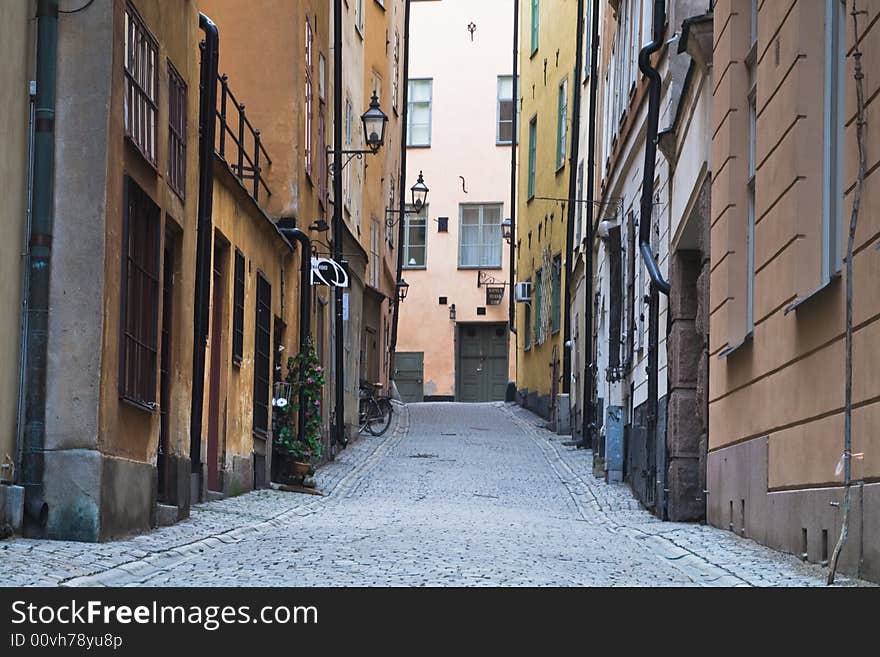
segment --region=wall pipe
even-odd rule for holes
[[[299,354],[304,357],[308,352],[311,333],[310,328],[311,306],[311,268],[312,250],[310,238],[301,229],[286,226],[279,224],[278,229],[290,245],[292,240],[301,244],[300,283],[299,338]],[[297,438],[301,443],[304,439],[305,419],[305,389],[300,385],[299,390],[297,421]]]
[[[510,192],[510,222],[509,275],[509,320],[508,325],[511,333],[517,336],[514,292],[516,279],[516,219],[517,197],[517,158],[519,117],[518,88],[518,61],[519,29],[519,0],[514,0],[513,26],[513,63],[512,67],[513,131],[511,150]]]
[[[32,204],[33,213],[29,246],[27,291],[27,319],[24,361],[24,429],[22,443],[21,483],[25,490],[25,533],[31,535],[41,535],[45,532],[48,516],[48,507],[44,497],[44,472],[47,356],[51,258],[54,216],[55,114],[56,104],[58,0],[37,0],[37,37],[36,80],[37,86],[34,133],[34,170]]]
[[[569,198],[567,210],[565,272],[563,336],[563,393],[570,393],[571,387],[572,356],[571,339],[571,282],[573,269],[572,265],[574,246],[574,225],[578,203],[577,188],[577,174],[579,154],[579,133],[581,106],[581,85],[583,68],[584,0],[577,0],[577,15],[575,70],[573,76],[571,138],[569,165]]]
[[[584,308],[585,325],[584,338],[584,355],[581,447],[593,448],[595,454],[594,434],[595,424],[593,401],[593,365],[592,361],[593,347],[593,251],[595,236],[595,202],[586,203],[586,218],[585,222],[587,247],[585,251],[585,285]],[[596,131],[598,78],[599,20],[600,13],[598,5],[603,0],[593,0],[592,12],[590,70],[588,146],[586,192],[588,199],[593,199],[595,188],[596,154]]]
[[[342,56],[343,50],[343,15],[342,0],[334,0],[334,40],[333,44],[334,62],[334,136],[333,159],[333,204],[332,235],[333,259],[338,262],[342,262],[344,236],[342,174],[343,167],[342,154],[343,117],[342,112],[343,82]],[[335,426],[333,432],[335,441],[343,447],[349,443],[345,434],[344,384],[345,380],[344,347],[343,288],[336,286],[334,290],[334,376]]]
[[[209,325],[209,305],[211,277],[212,223],[213,199],[213,163],[216,123],[219,35],[216,25],[205,14],[199,13],[199,27],[205,34],[201,63],[201,76],[199,162],[199,181],[196,270],[194,310],[193,377],[193,390],[191,404],[190,439],[191,472],[201,477],[201,453],[203,418],[205,362]]]
[[[639,68],[649,79],[649,100],[645,152],[640,209],[639,248],[651,279],[649,306],[647,417],[647,439],[656,441],[659,397],[659,294],[670,295],[670,285],[662,276],[650,243],[653,211],[653,192],[661,87],[660,73],[651,65],[650,57],[662,47],[666,21],[665,0],[654,0],[653,29],[653,40],[639,52]],[[656,475],[651,473],[652,485],[656,486]]]
[[[411,0],[406,0],[404,21],[403,88],[401,103],[401,159],[399,181],[400,190],[399,194],[397,254],[396,276],[395,283],[401,281],[403,265],[403,247],[405,236],[406,218],[407,146],[408,96],[410,32]],[[389,374],[392,379],[395,372],[395,356],[398,336],[399,314],[400,304],[396,296],[397,292],[395,288],[395,296],[391,336],[389,348],[390,356]]]

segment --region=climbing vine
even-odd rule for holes
[[[295,461],[308,462],[320,459],[323,447],[321,432],[322,425],[321,412],[321,401],[325,378],[324,370],[320,364],[313,342],[310,337],[306,350],[294,357],[288,358],[288,373],[284,381],[290,385],[290,403],[280,403],[276,400],[276,412],[280,414],[279,421],[280,427],[275,437],[275,446],[278,451],[284,453]],[[301,394],[305,419],[302,439],[298,439],[296,426]]]

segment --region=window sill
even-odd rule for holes
[[[401,267],[404,270],[425,270],[427,269],[426,265],[405,265]]]
[[[753,339],[753,330],[748,332],[740,342],[732,346],[729,346],[723,349],[717,356],[719,359],[726,358],[732,354],[739,351],[744,346],[752,343]]]
[[[147,402],[136,400],[123,394],[119,398],[121,402],[138,410],[146,412],[151,414],[155,414],[159,412],[159,405],[155,402]]]
[[[564,162],[560,165],[559,164],[556,170],[554,174],[558,176],[561,172],[563,172],[566,166]]]
[[[503,267],[503,265],[458,265],[457,268],[459,270],[501,270]]]
[[[829,280],[820,285],[819,287],[803,296],[796,299],[784,309],[784,315],[787,315],[791,312],[796,310],[805,303],[821,295],[822,292],[834,285],[837,280],[843,280],[842,272],[836,272],[830,276]]]
[[[407,148],[414,149],[426,149],[431,147],[430,143],[426,144],[407,144]]]

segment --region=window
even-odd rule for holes
[[[561,322],[561,286],[562,268],[561,255],[557,255],[553,260],[551,274],[551,332],[555,333],[560,330]]]
[[[758,20],[759,4],[759,0],[750,0],[750,45],[753,45],[757,43]]]
[[[310,23],[307,18],[305,25],[305,45],[304,108],[304,168],[307,176],[311,177],[313,153],[312,149],[313,113],[313,32]]]
[[[584,48],[583,53],[584,67],[583,80],[587,81],[591,72],[591,59],[592,37],[592,2],[587,1],[585,4],[586,13],[584,27]]]
[[[496,129],[496,144],[512,144],[515,140],[515,101],[513,97],[513,76],[498,76],[497,126]]]
[[[565,164],[567,125],[567,77],[559,84],[558,97],[557,149],[556,160],[556,164],[557,170],[561,169]]]
[[[535,272],[535,282],[533,292],[535,322],[534,329],[535,340],[536,344],[541,344],[543,340],[542,313],[543,297],[543,273],[540,269]]]
[[[346,97],[345,103],[344,126],[344,141],[346,150],[351,150],[353,145],[352,138],[353,108],[350,98]],[[351,166],[347,166],[342,170],[343,179],[342,183],[343,187],[344,207],[348,208],[351,204]]]
[[[524,303],[524,329],[523,334],[524,350],[530,349],[531,345],[532,328],[531,321],[531,303]],[[531,283],[530,280],[525,282]]]
[[[158,95],[158,44],[149,32],[133,6],[127,5],[125,11],[125,92],[124,113],[126,134],[141,154],[153,165],[157,165]]]
[[[271,323],[272,319],[271,302],[271,287],[269,282],[258,272],[255,309],[254,383],[253,412],[253,431],[263,437],[268,436],[269,420],[269,400],[271,380],[270,373],[272,363],[271,344]]]
[[[356,26],[360,34],[363,35],[364,29],[364,0],[356,0]]]
[[[531,5],[531,53],[533,54],[537,51],[539,43],[539,0],[532,0]]]
[[[370,246],[370,285],[378,289],[379,285],[380,263],[380,259],[379,246],[381,241],[380,228],[379,222],[376,218],[372,218],[371,223]]]
[[[233,328],[232,329],[232,360],[235,365],[240,366],[243,358],[244,303],[245,297],[245,258],[242,252],[236,249],[235,253],[234,270]]]
[[[430,146],[431,141],[432,97],[432,79],[415,79],[409,81],[408,97],[407,134],[407,146]]]
[[[845,108],[846,7],[844,0],[826,0],[826,53],[824,95],[824,116],[823,179],[823,253],[822,264],[823,282],[827,283],[841,268],[844,255],[843,247],[846,242],[843,212],[844,182],[844,163],[843,159]]]
[[[186,171],[186,146],[187,90],[186,85],[169,60],[168,65],[169,95],[168,175],[168,183],[172,190],[176,192],[181,199],[185,199]]]
[[[318,62],[318,81],[319,99],[322,101],[326,100],[326,59],[323,53],[320,52]]]
[[[459,267],[502,267],[502,237],[501,222],[502,204],[482,205],[468,205],[460,205],[459,263]]]
[[[423,206],[422,211],[418,214],[405,214],[404,245],[404,268],[411,269],[426,268],[427,207]]]
[[[392,109],[396,114],[398,111],[399,90],[400,68],[400,37],[399,32],[395,29],[394,41],[392,79]]]
[[[119,385],[121,397],[136,404],[152,410],[156,401],[156,382],[158,326],[160,246],[160,209],[132,179],[126,177],[123,226],[121,328],[120,376]]]
[[[584,238],[583,226],[584,208],[584,161],[580,161],[578,168],[577,191],[577,231],[576,235],[577,245],[579,245]],[[576,250],[578,246],[574,246]]]
[[[535,115],[530,122],[529,129],[528,173],[528,178],[527,191],[529,199],[534,198],[535,194],[536,158],[537,122],[537,118]]]

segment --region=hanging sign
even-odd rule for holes
[[[505,286],[486,286],[486,305],[500,305],[503,299],[505,290]]]
[[[347,261],[338,262],[329,258],[312,258],[311,281],[311,285],[323,285],[333,287],[340,287],[345,288],[349,287],[349,278],[347,270]]]

